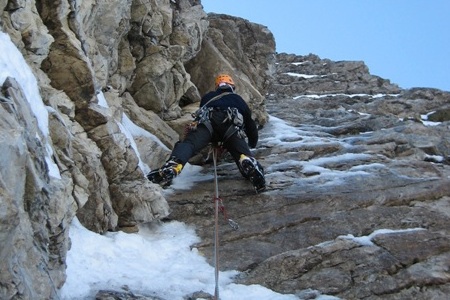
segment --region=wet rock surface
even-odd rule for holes
[[[398,90],[396,95],[363,93],[357,95],[336,91],[305,95],[293,94],[279,98],[279,88],[275,84],[266,105],[271,118],[268,123],[260,132],[260,142],[254,153],[265,169],[268,188],[265,193],[255,194],[249,182],[243,179],[233,162],[225,155],[217,166],[220,196],[228,217],[240,224],[239,230],[233,230],[221,214],[220,219],[220,269],[236,269],[242,272],[238,282],[248,284],[260,284],[282,293],[295,293],[302,298],[314,298],[318,293],[332,295],[345,299],[444,299],[450,291],[450,241],[448,228],[450,212],[449,122],[427,123],[425,115],[448,101],[448,93],[434,90]],[[167,198],[172,211],[170,218],[195,225],[203,242],[195,246],[212,262],[214,240],[214,195],[213,166],[207,163],[201,171],[211,176],[188,190],[176,190]],[[281,61],[278,68],[279,73],[293,63]],[[304,70],[296,69],[297,74],[303,74]],[[306,58],[297,56],[297,62]],[[426,98],[418,94],[432,96]]]

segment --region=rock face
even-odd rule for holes
[[[105,1],[40,1],[28,0],[24,1],[0,1],[2,39],[5,34],[31,70],[31,76],[24,79],[7,73],[10,61],[2,61],[0,111],[0,135],[2,155],[0,162],[0,299],[57,299],[58,289],[65,283],[65,257],[70,245],[68,227],[75,215],[85,227],[100,233],[117,230],[134,231],[138,224],[168,217],[170,209],[160,187],[148,182],[144,174],[165,160],[181,134],[192,107],[198,105],[204,82],[213,82],[214,75],[222,71],[232,72],[250,105],[255,109],[255,116],[261,126],[268,122],[264,102],[275,50],[273,36],[263,27],[238,18],[226,17],[230,27],[222,31],[209,25],[225,17],[208,17],[197,0]],[[230,61],[230,50],[216,45],[212,53],[207,49],[210,27],[213,35],[222,35],[225,43],[235,39],[231,31],[237,30],[242,40],[254,43],[236,43],[233,50],[240,54],[240,60]],[[23,90],[35,80],[37,99]],[[45,125],[40,124],[35,112],[36,107],[45,111]],[[203,70],[212,77],[199,78],[199,72]],[[257,41],[264,36],[264,45]]]
[[[194,82],[198,82],[198,89],[203,94],[214,88],[211,80],[221,72],[235,74],[237,92],[245,99],[249,99],[249,105],[254,113],[253,117],[258,124],[263,125],[267,122],[268,116],[265,107],[265,95],[268,90],[274,72],[275,62],[274,48],[275,44],[272,33],[265,27],[258,24],[250,23],[246,20],[225,15],[210,14],[208,19],[210,23],[208,34],[203,41],[201,53],[187,64],[187,68]],[[204,68],[205,63],[209,68]]]
[[[418,89],[404,90],[386,80],[369,74],[363,62],[334,62],[311,55],[304,56],[277,54],[277,71],[266,106],[272,118],[261,131],[260,142],[255,154],[266,170],[269,191],[257,195],[251,192],[251,185],[242,179],[234,164],[225,155],[218,168],[220,194],[229,217],[241,226],[236,232],[221,219],[221,250],[220,264],[223,269],[236,269],[243,272],[237,281],[246,284],[261,284],[281,293],[297,294],[301,299],[313,299],[324,293],[344,299],[446,299],[450,291],[450,239],[448,226],[450,214],[450,176],[449,119],[433,126],[423,120],[428,113],[448,109],[450,93],[432,89]],[[203,241],[196,247],[212,261],[214,220],[213,208],[214,182],[202,182],[189,191],[180,191],[168,200],[173,210],[171,217],[195,225]],[[213,172],[210,165],[204,172]]]
[[[166,198],[160,187],[148,182],[143,174],[166,159],[202,94],[212,88],[212,79],[220,72],[232,72],[239,92],[248,102],[261,129],[261,142],[254,152],[266,169],[270,189],[262,195],[253,194],[248,183],[242,180],[235,166],[225,157],[219,167],[221,194],[230,216],[242,226],[238,232],[222,225],[222,267],[246,271],[238,281],[249,284],[258,283],[283,293],[298,293],[301,298],[313,298],[321,293],[345,298],[442,299],[449,294],[449,241],[448,222],[450,214],[449,155],[449,93],[431,89],[404,90],[384,79],[371,75],[363,62],[335,62],[314,56],[275,55],[275,40],[266,27],[238,18],[214,14],[207,16],[198,0],[54,1],[0,1],[2,43],[14,44],[29,67],[31,76],[8,72],[11,61],[2,60],[0,107],[0,299],[56,299],[65,280],[66,254],[70,246],[68,227],[75,215],[88,229],[101,233],[117,230],[136,231],[136,224],[171,218],[195,224],[203,241],[197,247],[207,256],[211,255],[212,205],[212,182],[204,182],[189,191],[178,191]],[[422,120],[426,113],[429,120],[442,123],[427,127]],[[280,134],[279,125],[288,128]],[[12,43],[2,37],[6,32]]]

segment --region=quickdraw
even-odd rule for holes
[[[229,218],[222,200],[220,197],[216,198],[215,196],[214,201],[217,202],[218,202],[218,208],[219,210],[222,214],[224,218],[228,223],[233,230],[238,230],[239,228],[239,224],[233,220]]]

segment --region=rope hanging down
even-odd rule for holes
[[[214,200],[215,208],[215,227],[214,250],[215,272],[215,291],[214,300],[219,300],[219,286],[218,282],[219,278],[219,235],[218,231],[219,227],[218,221],[219,209],[219,201],[216,200],[219,198],[218,186],[217,171],[217,160],[216,162],[217,157],[216,148],[214,148],[213,151],[214,174],[215,188],[215,198],[214,196],[215,202]]]
[[[214,300],[219,300],[219,221],[218,223],[219,217],[219,211],[223,214],[225,219],[226,219],[231,227],[236,231],[239,227],[238,223],[228,218],[226,211],[221,198],[219,196],[218,182],[217,169],[217,158],[219,151],[219,147],[214,147],[212,152],[213,156],[214,172],[215,192],[214,201],[215,211],[214,248],[215,275],[215,291]]]

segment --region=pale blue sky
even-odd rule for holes
[[[267,26],[274,35],[277,46],[276,51],[304,55],[311,53],[333,60],[363,60],[369,68],[371,73],[390,80],[403,88],[420,87],[430,87],[450,91],[450,0],[276,0],[228,0],[224,1],[212,0],[202,0],[202,4],[206,12],[223,13],[243,18]]]

